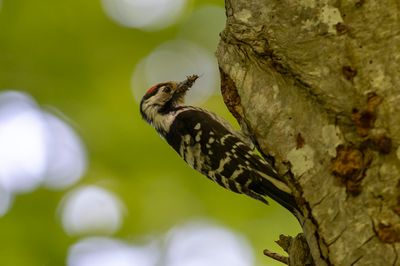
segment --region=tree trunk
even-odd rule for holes
[[[399,0],[288,1],[274,0],[226,0],[227,22],[217,52],[221,75],[222,91],[226,105],[243,127],[247,129],[261,151],[274,157],[277,169],[282,173],[288,172],[287,177],[305,217],[303,231],[315,265],[400,265],[400,184],[400,5]],[[289,265],[303,265],[296,258],[289,254]]]

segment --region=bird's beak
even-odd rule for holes
[[[173,95],[171,99],[175,104],[183,104],[184,100],[184,97],[186,93],[193,85],[196,80],[199,76],[197,75],[190,75],[192,76],[187,76],[187,78],[183,81],[179,83],[175,83],[175,89],[173,93]]]
[[[177,84],[176,90],[175,90],[174,94],[184,94],[192,87],[194,83],[198,78],[200,76],[196,75],[190,75],[192,76],[187,76],[186,80],[183,81]]]

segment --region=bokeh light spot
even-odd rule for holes
[[[11,192],[27,192],[32,190],[38,186],[41,182],[46,168],[46,154],[45,131],[46,129],[41,112],[30,97],[21,93],[10,91],[0,93],[0,184],[7,190]]]
[[[69,249],[68,260],[68,266],[90,266],[94,265],[99,266],[153,266],[157,265],[172,266],[219,266],[223,265],[236,266],[254,266],[254,258],[250,246],[244,238],[225,228],[210,223],[198,222],[193,222],[178,226],[169,231],[166,235],[158,240],[153,239],[146,244],[139,246],[115,239],[102,237],[90,237],[82,240],[75,244]]]
[[[107,238],[92,237],[92,238],[83,239],[70,248],[68,256],[68,266],[155,266],[159,255],[156,248],[152,245],[143,247],[137,247],[115,239]]]
[[[60,214],[64,230],[70,235],[103,234],[111,234],[117,231],[120,227],[122,223],[123,213],[123,206],[119,199],[112,193],[102,188],[95,186],[84,186],[86,187],[81,187],[67,194],[67,196],[62,200],[60,208]]]
[[[83,174],[86,168],[86,162],[84,149],[79,138],[68,124],[54,115],[43,111],[39,108],[31,97],[24,93],[13,91],[5,91],[0,94],[0,185],[10,193],[15,193],[30,192],[43,183],[49,187],[54,188],[62,188],[71,185],[79,180]]]
[[[208,97],[212,95],[219,86],[219,77],[216,60],[211,52],[191,42],[182,40],[174,40],[163,44],[154,50],[149,56],[145,58],[137,65],[132,77],[132,84],[133,92],[136,102],[140,103],[141,98],[149,87],[160,82],[171,81],[180,81],[185,79],[187,75],[198,74],[200,77],[188,93],[185,100],[189,104],[199,104],[205,101]]]
[[[204,223],[192,223],[184,226],[173,229],[169,234],[166,255],[166,266],[204,266],[202,265],[213,266],[227,265],[234,266],[253,266],[254,260],[251,248],[245,239],[224,228]]]
[[[48,164],[44,183],[47,187],[58,189],[67,187],[77,182],[83,175],[86,169],[86,157],[84,148],[79,138],[72,129],[62,120],[50,113],[43,113],[45,119],[48,131],[48,135],[46,139]]]
[[[157,30],[165,28],[176,22],[183,12],[186,4],[186,0],[102,0],[103,8],[106,14],[112,19],[123,26],[137,28],[145,30]]]

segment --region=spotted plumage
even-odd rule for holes
[[[158,132],[190,166],[220,185],[234,192],[247,195],[268,204],[265,197],[268,196],[273,199],[292,212],[298,214],[297,206],[289,188],[273,166],[255,153],[247,140],[241,133],[234,130],[228,122],[213,113],[200,108],[184,105],[183,99],[186,92],[194,82],[197,76],[192,76],[180,83],[173,82],[161,83],[150,88],[142,100],[140,108],[143,118],[155,128]]]

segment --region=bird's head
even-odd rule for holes
[[[143,118],[150,122],[151,122],[153,116],[157,114],[161,114],[168,113],[172,111],[177,107],[183,104],[186,93],[189,89],[194,83],[199,76],[195,75],[187,77],[184,81],[180,82],[170,81],[157,84],[150,88],[143,97],[140,103],[140,111]]]
[[[153,123],[156,117],[165,114],[167,114],[175,110],[177,106],[183,105],[184,101],[184,97],[186,93],[189,89],[194,83],[198,77],[197,75],[192,75],[187,77],[184,81],[180,82],[176,82],[172,81],[168,82],[160,83],[153,86],[146,92],[141,101],[140,106],[140,111],[143,118],[150,123]]]

